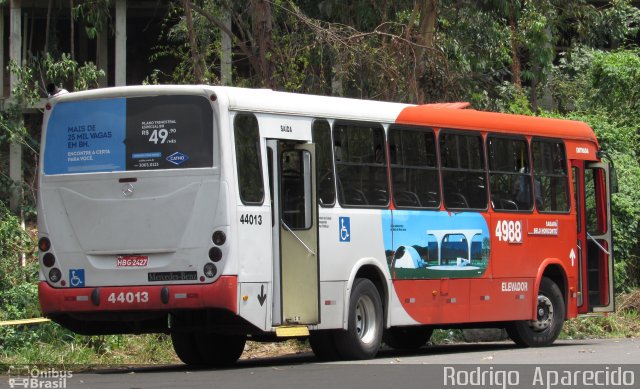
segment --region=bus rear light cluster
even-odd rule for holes
[[[41,237],[38,243],[38,247],[41,253],[42,251],[43,253],[49,251],[51,247],[51,243],[49,239],[46,237]]]
[[[48,268],[52,267],[55,263],[55,256],[51,253],[47,253],[43,256],[43,260],[42,261],[44,266]]]
[[[222,258],[222,253],[221,249],[217,247],[214,247],[209,250],[209,257],[211,261],[215,262],[219,262]]]
[[[213,243],[218,246],[222,246],[226,241],[226,234],[222,231],[218,230],[213,233],[212,238]]]
[[[46,237],[41,237],[38,242],[38,247],[41,254],[43,253],[42,262],[45,267],[50,268],[55,264],[56,260],[52,252],[48,252],[51,248],[51,244],[50,240]]]
[[[213,278],[217,274],[217,270],[216,266],[212,263],[208,263],[204,265],[204,273],[207,278]]]
[[[220,262],[223,256],[223,253],[219,246],[225,245],[226,239],[226,235],[224,231],[220,230],[216,230],[212,235],[212,241],[215,246],[210,248],[208,256],[211,261],[215,263]],[[205,275],[209,278],[213,278],[217,272],[215,265],[208,263],[205,267]]]
[[[59,281],[60,281],[62,275],[60,270],[57,268],[52,268],[49,272],[48,277],[49,275],[49,280],[54,283],[56,283]]]

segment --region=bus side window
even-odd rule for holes
[[[321,206],[331,206],[335,204],[335,183],[333,167],[333,161],[330,126],[326,120],[317,120],[313,122],[312,131],[313,141],[316,145],[316,152],[318,187],[318,201]]]
[[[384,132],[383,128],[377,124],[366,125],[346,124],[336,124],[333,131],[334,135],[335,160],[336,166],[338,198],[341,205],[352,206],[386,206],[389,202],[389,197]]]
[[[264,188],[262,176],[258,122],[254,115],[250,114],[239,114],[235,117],[234,124],[234,130],[239,191],[242,202],[247,205],[262,205],[264,198]]]
[[[284,150],[281,155],[281,206],[282,218],[288,227],[295,230],[310,228],[312,223],[311,208],[308,203],[311,198],[309,189],[311,186],[309,180],[311,176],[308,171],[310,168],[311,161],[309,152],[305,150]]]
[[[519,138],[490,135],[487,139],[491,203],[494,210],[507,211],[530,211],[533,207],[532,184],[531,170],[529,164],[528,144],[525,138]]]
[[[558,140],[546,139],[538,139],[534,138],[531,145],[533,158],[534,190],[536,208],[541,212],[556,212],[565,213],[570,210],[570,195],[568,179],[567,161],[563,142]]]
[[[389,131],[389,150],[394,203],[399,207],[418,208],[438,208],[440,204],[440,179],[437,165],[436,146],[433,130],[429,128],[407,127],[391,127]]]
[[[482,136],[478,134],[454,132],[454,133],[445,130],[440,132],[439,138],[442,168],[443,191],[445,207],[452,209],[463,209],[467,208],[480,210],[487,209],[487,203],[486,174],[484,166],[484,157]]]

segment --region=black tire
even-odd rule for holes
[[[207,366],[218,367],[222,367],[232,365],[239,359],[243,352],[246,342],[246,335],[236,335],[200,332],[195,335],[197,342],[197,347],[202,358],[202,364]]]
[[[203,362],[202,358],[199,352],[197,342],[193,333],[189,332],[171,332],[171,338],[174,350],[177,355],[182,362],[188,365],[201,365]]]
[[[396,349],[418,349],[425,345],[429,341],[434,329],[422,327],[392,327],[385,331],[383,337],[383,342],[390,347]]]
[[[359,360],[374,358],[380,347],[383,330],[383,311],[381,299],[375,286],[370,280],[362,278],[358,278],[354,281],[349,302],[348,325],[347,331],[337,331],[334,336],[336,347],[341,358]]]
[[[335,330],[319,330],[310,332],[309,341],[310,345],[317,359],[321,361],[332,361],[340,359],[340,355],[335,344],[334,333],[335,335]]]
[[[551,345],[558,337],[562,329],[564,322],[566,309],[563,295],[559,287],[550,278],[542,277],[538,295],[538,315],[537,320],[531,321],[517,321],[510,324],[506,329],[509,336],[518,346],[525,347],[542,347]]]

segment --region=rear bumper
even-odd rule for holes
[[[178,309],[205,309],[216,308],[223,309],[238,314],[237,281],[237,276],[222,276],[212,284],[200,285],[128,286],[112,287],[68,288],[53,288],[45,282],[39,282],[39,298],[41,309],[44,315],[64,313],[133,311],[166,311]]]

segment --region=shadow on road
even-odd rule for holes
[[[137,373],[135,374],[201,371],[222,371],[243,369],[260,367],[261,368],[308,364],[315,363],[320,363],[311,352],[306,353],[291,354],[273,357],[265,357],[239,360],[234,366],[222,368],[200,367],[187,366],[183,364],[169,365],[132,365],[112,367],[100,367],[96,366],[82,372],[84,373],[99,374],[118,374]],[[379,351],[376,359],[395,358],[456,354],[474,352],[487,352],[514,349],[520,348],[511,342],[498,342],[496,343],[460,343],[425,347],[415,350],[395,350],[384,347]],[[558,347],[571,346],[567,343],[557,342],[552,347]]]

